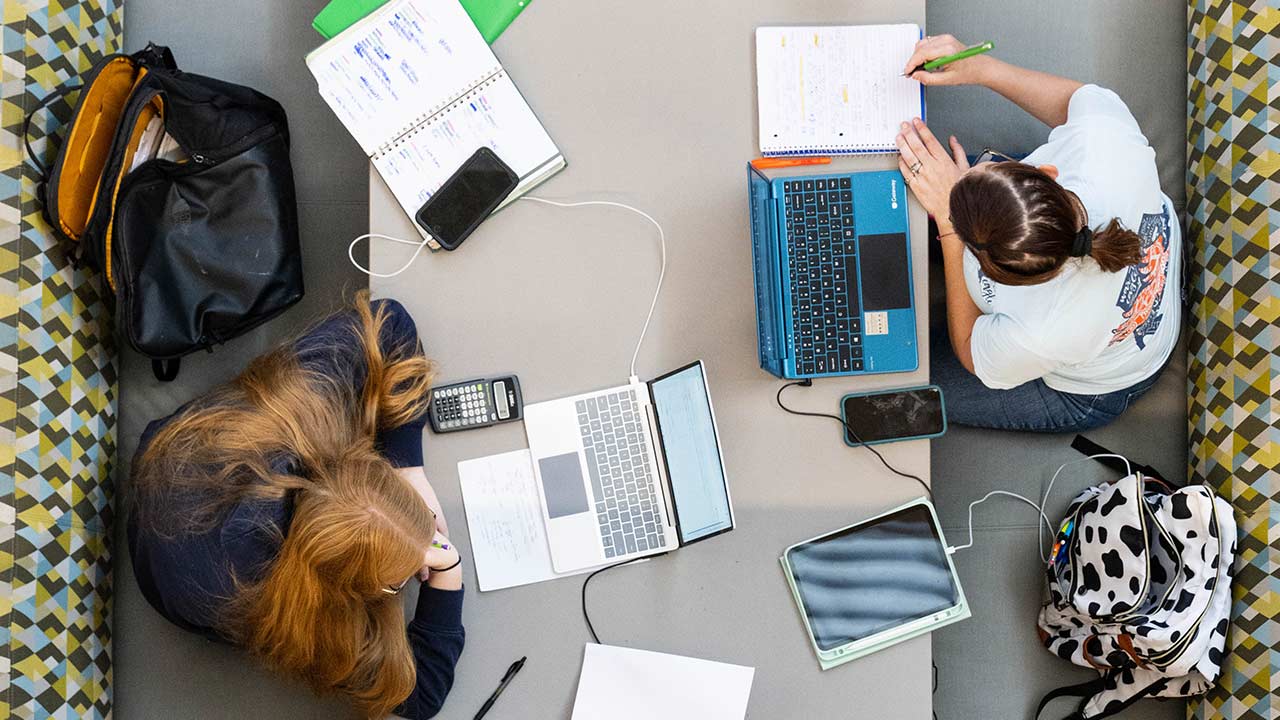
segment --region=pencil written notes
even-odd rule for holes
[[[763,27],[756,30],[757,77],[760,151],[765,155],[853,154],[896,151],[894,141],[900,122],[925,115],[921,83],[901,75],[921,34],[918,24],[892,25],[828,27],[821,26]]]
[[[457,0],[392,0],[308,55],[306,61],[317,82],[321,95],[367,154],[409,217],[481,146],[489,146],[521,179],[508,200],[515,199],[566,165],[562,155]]]
[[[531,456],[528,449],[458,462],[458,472],[479,588],[483,592],[539,582],[586,572],[557,573],[553,568]]]

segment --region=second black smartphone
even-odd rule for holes
[[[845,395],[841,403],[842,417],[846,424],[845,440],[848,445],[874,444],[903,440],[938,437],[946,432],[946,418],[942,392],[937,386],[922,387]]]
[[[489,147],[481,147],[431,196],[414,217],[419,225],[445,250],[454,250],[498,207],[517,186],[519,178]]]

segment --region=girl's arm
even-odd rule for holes
[[[920,70],[911,76],[925,85],[980,85],[995,91],[1052,128],[1066,123],[1069,102],[1074,92],[1083,85],[1077,81],[1015,66],[984,54],[953,63],[935,72]],[[967,47],[950,35],[942,35],[924,39],[919,42],[904,71],[913,69],[931,60],[957,53]]]

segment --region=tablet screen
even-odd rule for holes
[[[793,548],[787,556],[790,568],[818,648],[826,652],[958,605],[959,595],[938,531],[927,505],[914,505],[900,511]]]

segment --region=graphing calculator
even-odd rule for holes
[[[513,375],[494,379],[479,379],[434,387],[428,413],[428,419],[433,431],[437,433],[444,433],[477,428],[518,420],[522,417],[522,401],[518,379]]]

